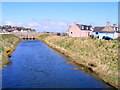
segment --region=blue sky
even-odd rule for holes
[[[118,3],[116,2],[3,2],[2,5],[2,20],[3,24],[6,24],[16,26],[21,26],[34,28],[38,31],[48,31],[61,32],[65,32],[68,27],[68,26],[72,24],[72,22],[77,22],[81,24],[93,24],[91,25],[96,26],[100,25],[105,26],[106,21],[110,21],[112,25],[113,24],[116,23],[117,25],[118,19]]]

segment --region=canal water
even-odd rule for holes
[[[12,60],[12,63],[6,67],[4,69],[2,72],[2,87],[5,88],[107,88],[106,84],[101,81],[96,79],[92,76],[90,74],[86,73],[83,71],[72,70],[72,68],[76,68],[77,66],[66,64],[69,60],[59,53],[41,42],[37,40],[32,40],[34,41],[25,40],[27,41],[22,41],[18,46],[11,57],[10,60]]]

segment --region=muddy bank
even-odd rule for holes
[[[111,41],[95,39],[94,39],[76,38],[56,36],[42,35],[41,37],[40,35],[40,40],[44,42],[44,43],[60,52],[71,59],[73,61],[79,64],[81,64],[89,68],[94,72],[105,82],[117,88],[119,87],[118,82],[118,58],[117,54],[118,52],[117,48],[118,50],[117,45],[118,45],[117,41]]]
[[[11,63],[11,60],[10,62],[9,57],[11,57],[12,53],[15,49],[18,43],[22,41],[22,40],[15,36],[16,35],[10,34],[3,34],[1,35],[0,36],[0,48],[1,46],[0,51],[0,57],[1,55],[0,62],[0,69],[1,71],[3,66],[4,67]]]

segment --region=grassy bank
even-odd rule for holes
[[[21,40],[19,38],[12,34],[2,34],[4,35],[0,35],[0,69],[1,71],[3,66],[4,67],[10,63],[11,61],[8,59],[11,55],[17,45]]]
[[[79,38],[63,36],[56,36],[42,35],[41,37],[40,35],[40,40],[47,44],[48,45],[62,53],[71,58],[71,60],[75,61],[76,63],[81,64],[89,68],[94,72],[97,73],[99,77],[107,83],[111,84],[113,86],[118,87],[118,41],[116,40],[104,40],[87,38]]]

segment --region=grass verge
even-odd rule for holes
[[[17,45],[19,42],[20,44],[21,39],[20,39],[14,35],[12,34],[4,34],[0,35],[0,57],[1,55],[0,60],[0,69],[1,71],[3,66],[4,67],[10,63],[12,62],[8,59],[12,54],[12,53]],[[7,52],[7,50],[8,50],[8,51]]]
[[[95,39],[87,38],[77,38],[75,37],[59,36],[45,35],[47,34],[43,35],[42,35],[39,37],[41,41],[42,41],[51,47],[57,50],[62,53],[71,58],[71,60],[75,61],[76,63],[81,64],[89,68],[99,76],[102,80],[111,85],[116,87],[117,88],[119,87],[118,82],[118,49],[118,41],[116,40],[104,40],[93,38]]]

